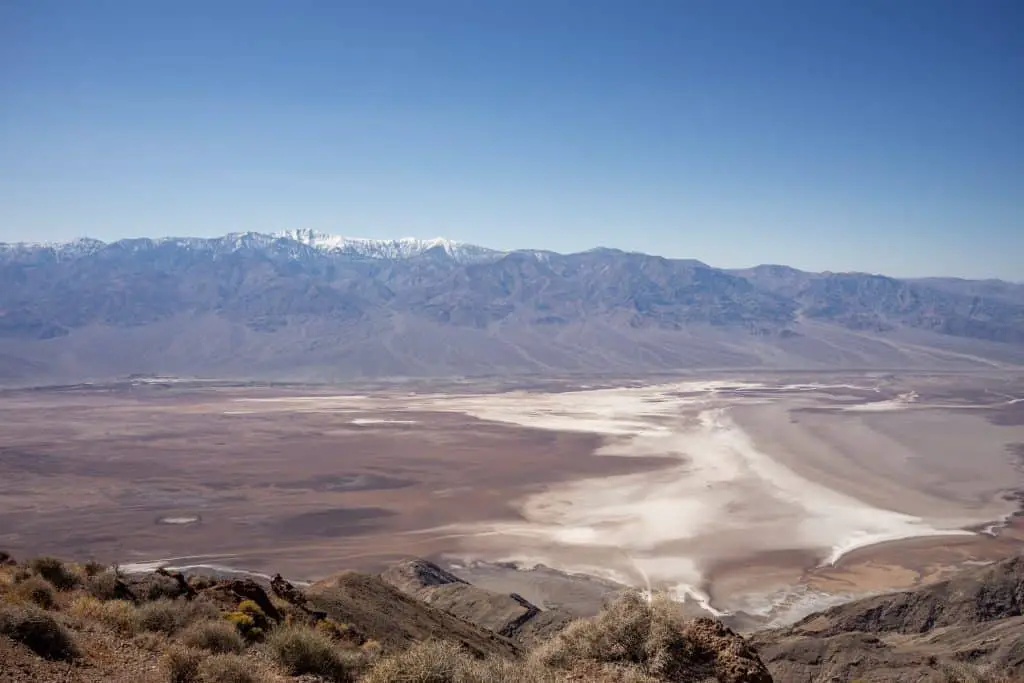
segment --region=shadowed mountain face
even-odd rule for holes
[[[937,279],[909,281],[864,274],[808,273],[776,265],[729,272],[700,263],[604,249],[569,255],[528,251],[504,253],[445,241],[349,241],[306,233],[275,236],[249,233],[214,239],[125,240],[108,244],[89,239],[61,245],[0,245],[0,378],[17,382],[98,378],[135,373],[334,379],[353,377],[508,373],[637,372],[690,368],[963,367],[1024,361],[1024,289],[1008,283]]]

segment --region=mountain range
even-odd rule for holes
[[[0,380],[9,383],[67,382],[137,374],[156,374],[293,380],[524,374],[625,374],[708,369],[943,369],[1000,368],[1024,363],[1024,284],[945,278],[903,279],[863,273],[813,273],[775,264],[730,271],[699,262],[603,248],[568,255],[539,250],[500,251],[443,239],[367,240],[297,230],[273,234],[237,233],[215,238],[128,239],[107,243],[92,239],[46,244],[0,244]]]

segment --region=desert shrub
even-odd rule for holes
[[[208,656],[201,651],[190,648],[174,647],[167,652],[163,659],[163,666],[167,674],[168,683],[196,683],[199,679],[199,671],[201,663]]]
[[[349,625],[337,622],[329,618],[324,618],[316,622],[314,628],[335,640],[358,645],[362,641],[362,637],[352,629]]]
[[[114,630],[123,635],[133,635],[139,630],[140,626],[139,614],[132,603],[122,600],[101,601],[91,596],[78,596],[71,604],[69,612],[80,619],[98,622]]]
[[[94,560],[90,560],[82,565],[82,570],[86,577],[94,577],[108,571],[108,566]]]
[[[217,620],[224,615],[217,605],[206,600],[188,600],[180,599],[176,602],[183,603],[187,608],[186,622],[189,623]]]
[[[253,600],[243,600],[233,612],[227,614],[226,618],[249,643],[261,640],[269,627],[270,623],[262,609]]]
[[[21,601],[30,602],[44,609],[54,609],[57,605],[57,594],[54,586],[44,578],[33,575],[16,584],[11,593]]]
[[[124,600],[112,600],[100,603],[101,607],[99,614],[100,621],[109,627],[122,634],[128,635],[135,634],[141,627],[140,615],[132,602]]]
[[[73,616],[85,621],[99,621],[103,603],[92,596],[84,595],[80,595],[73,600],[68,608],[68,612]]]
[[[69,660],[78,656],[78,650],[68,630],[50,614],[33,606],[20,607],[8,606],[0,608],[0,632],[14,640],[23,644],[42,657],[53,660]]]
[[[180,637],[181,642],[187,646],[215,653],[239,653],[245,649],[245,642],[234,626],[223,621],[201,621],[193,624],[183,631]]]
[[[246,599],[241,602],[237,607],[237,611],[252,616],[259,627],[266,629],[269,624],[269,620],[260,606],[255,601]]]
[[[431,640],[415,643],[405,651],[379,660],[370,670],[362,680],[366,683],[389,683],[401,681],[403,683],[469,683],[479,679],[470,678],[475,667],[470,655],[459,645],[446,641]]]
[[[85,582],[85,588],[88,593],[99,600],[127,599],[130,595],[126,588],[121,582],[120,576],[113,570],[106,570],[93,574],[89,575]]]
[[[383,658],[376,662],[362,679],[362,683],[553,683],[565,679],[533,662],[496,658],[477,660],[459,645],[445,641],[423,641],[413,645],[406,651]],[[604,679],[589,676],[575,680],[599,681]]]
[[[331,638],[308,626],[282,625],[272,631],[267,640],[268,650],[277,662],[291,675],[313,674],[334,681],[353,681],[358,672],[358,655],[354,653],[342,653]]]
[[[217,578],[209,576],[202,575],[200,576],[192,576],[188,578],[188,583],[195,591],[199,592],[215,585],[219,582]]]
[[[631,591],[620,596],[594,617],[573,622],[554,638],[533,652],[533,660],[544,666],[565,671],[601,668],[611,675],[612,669],[633,670],[643,675],[672,680],[685,676],[688,663],[692,658],[693,649],[682,634],[682,623],[676,611],[676,606],[667,599],[655,598],[650,600],[640,593]]]
[[[64,591],[70,590],[79,585],[80,581],[78,576],[62,561],[52,557],[45,556],[34,558],[30,563],[31,570],[51,583],[57,590]]]
[[[16,562],[9,552],[0,550],[0,566],[14,565]]]
[[[160,599],[155,601],[146,603],[136,608],[140,627],[145,630],[164,633],[170,635],[180,630],[191,623],[211,617],[209,605],[198,604],[183,600]],[[213,616],[217,616],[214,608]]]
[[[566,680],[564,676],[559,677],[555,672],[548,670],[533,662],[506,659],[497,657],[493,657],[485,660],[465,660],[460,671],[459,683],[562,683]],[[596,676],[575,677],[575,680],[608,683],[606,679]],[[616,683],[640,683],[632,680],[624,680]]]
[[[204,683],[261,683],[270,679],[256,670],[252,661],[236,654],[219,654],[208,657],[200,663],[198,672],[200,681]]]
[[[131,640],[134,645],[140,649],[157,653],[161,653],[166,650],[167,642],[165,637],[156,633],[146,632],[142,632],[135,635]]]
[[[219,619],[223,616],[216,604],[203,600],[191,600],[183,603],[187,606],[187,621],[190,623],[205,620],[214,620]]]
[[[239,635],[244,638],[246,642],[254,642],[262,639],[264,635],[263,629],[259,628],[252,616],[238,611],[225,614],[225,619],[229,622]]]
[[[993,667],[980,667],[958,662],[949,664],[942,668],[942,675],[945,683],[1020,683],[1024,678],[1020,676],[1015,676],[1009,671],[997,669]]]
[[[132,582],[132,591],[140,601],[156,601],[164,599],[173,600],[183,595],[185,591],[177,579],[169,575],[154,573],[141,578],[135,578]]]

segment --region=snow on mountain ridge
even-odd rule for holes
[[[12,254],[16,256],[29,254],[41,251],[49,252],[57,260],[73,259],[94,253],[106,246],[102,241],[87,237],[63,241],[57,241],[34,243],[30,242],[0,243],[0,253]]]
[[[287,230],[277,234],[282,238],[294,240],[322,251],[350,253],[370,258],[401,259],[415,257],[438,247],[455,260],[461,262],[472,262],[490,260],[502,256],[503,252],[439,237],[428,239],[409,237],[393,239],[376,239],[356,237],[349,237],[320,233],[313,230]]]
[[[306,230],[288,230],[276,233],[240,232],[212,238],[188,237],[174,237],[126,239],[108,243],[90,238],[82,238],[60,242],[34,242],[0,243],[0,252],[17,256],[49,251],[58,259],[79,257],[94,253],[108,246],[117,245],[134,250],[143,250],[170,244],[189,249],[220,252],[255,248],[259,249],[293,244],[296,249],[310,248],[323,253],[386,260],[402,260],[419,256],[437,248],[459,263],[473,263],[491,261],[503,256],[505,252],[443,238],[423,239],[410,237],[395,239],[378,239],[345,237]]]

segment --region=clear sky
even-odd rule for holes
[[[1024,280],[1024,1],[998,0],[335,0],[0,0],[0,241],[213,234],[304,228],[365,237],[442,236],[498,248],[534,247],[573,252],[600,245],[703,260],[725,268],[779,262],[807,269],[862,270],[899,275],[937,274]]]

